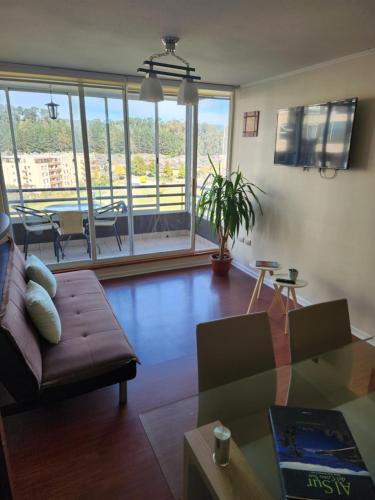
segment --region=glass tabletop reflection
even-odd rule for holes
[[[337,409],[343,412],[372,477],[375,478],[375,339],[355,342],[344,347],[298,363],[277,368],[219,387],[142,414],[141,420],[171,490],[175,498],[180,498],[182,494],[183,454],[183,433],[211,422],[218,419],[231,430],[233,438],[244,454],[249,464],[274,498],[280,498],[281,493],[268,416],[268,409],[273,404],[277,404],[310,408]]]

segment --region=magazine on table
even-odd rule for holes
[[[255,264],[256,264],[256,267],[261,267],[273,269],[278,269],[279,267],[279,263],[276,261],[261,260],[257,260]]]
[[[364,500],[375,500],[375,487],[348,426],[342,413],[334,410],[305,409],[281,406],[272,406],[269,411],[275,450],[279,468],[283,495],[283,499],[316,500],[341,500],[345,499]]]

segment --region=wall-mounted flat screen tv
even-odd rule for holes
[[[358,99],[353,97],[345,100],[327,102],[322,104],[295,107],[287,109],[281,109],[278,113],[274,163],[278,164],[295,166],[340,169],[348,169],[350,147],[355,113]]]

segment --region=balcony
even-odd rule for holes
[[[124,257],[131,255],[131,249],[133,245],[133,255],[141,255],[190,249],[191,245],[191,215],[187,208],[185,188],[185,184],[164,184],[158,189],[156,185],[149,184],[132,186],[134,240],[130,242],[129,233],[129,215],[127,211],[118,217],[118,227],[122,242],[120,251],[112,227],[96,227],[97,259]],[[87,195],[85,186],[64,188],[28,188],[23,190],[23,204],[31,208],[54,212],[53,206],[58,207],[60,211],[73,209],[82,210],[85,224],[87,223]],[[29,235],[29,253],[35,254],[48,264],[57,264],[53,249],[53,235],[51,230]],[[122,201],[128,206],[127,186],[93,186],[94,208],[98,208],[113,202]],[[196,251],[216,249],[217,245],[210,233],[207,221],[203,221],[196,225],[195,246]],[[64,262],[74,262],[88,259],[87,250],[84,239],[73,237],[66,247]],[[25,236],[25,228],[16,213],[11,210],[15,241],[22,248]],[[12,205],[21,204],[17,189],[8,189],[8,195]],[[52,214],[53,220],[58,223],[58,211]]]

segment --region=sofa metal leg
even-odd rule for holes
[[[127,403],[127,381],[124,381],[119,383],[119,401],[120,405],[123,405]]]

